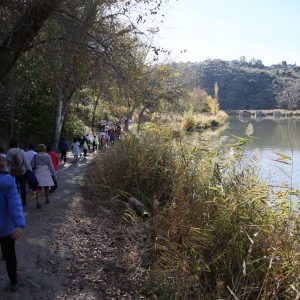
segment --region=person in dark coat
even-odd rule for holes
[[[59,146],[59,150],[61,154],[61,161],[64,161],[65,164],[66,162],[68,147],[68,145],[65,139],[63,137],[60,139]]]

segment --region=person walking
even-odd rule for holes
[[[96,135],[93,137],[92,146],[93,144],[93,152],[94,152],[98,150],[99,142],[99,141]]]
[[[29,163],[31,163],[32,158],[38,153],[33,150],[34,149],[34,145],[30,144],[28,146],[28,151],[25,152],[27,158]]]
[[[15,178],[18,190],[20,192],[22,201],[23,208],[26,208],[27,203],[26,202],[27,193],[26,192],[26,171],[28,170],[32,171],[31,165],[30,164],[23,150],[19,148],[18,143],[15,139],[11,139],[9,143],[9,149],[6,154],[7,164],[7,166],[8,170],[11,175],[15,176]]]
[[[84,156],[85,158],[87,156],[88,148],[88,144],[87,140],[84,140],[82,150],[83,148]]]
[[[63,163],[67,163],[66,162],[68,147],[68,145],[65,139],[65,138],[62,137],[60,140],[59,145],[59,149],[61,156],[60,160],[65,162]]]
[[[53,193],[57,188],[57,174],[58,168],[60,161],[58,154],[54,151],[53,151],[51,146],[49,145],[47,145],[47,153],[51,158],[52,163],[56,174],[52,175],[52,179],[54,183],[54,186],[50,188],[50,193]]]
[[[43,144],[39,144],[37,148],[38,153],[37,154],[32,160],[31,164],[35,174],[39,183],[39,184],[36,190],[36,208],[40,210],[41,206],[39,199],[39,192],[43,189],[44,189],[45,197],[45,203],[48,204],[50,203],[49,198],[49,188],[53,186],[54,186],[54,181],[53,183],[52,175],[55,175],[55,171],[52,163],[51,158],[46,152],[46,146]]]
[[[73,140],[72,147],[72,152],[74,157],[74,161],[77,162],[81,154],[80,147],[80,140],[79,142],[78,138],[74,138]]]
[[[19,239],[26,224],[23,213],[21,201],[17,189],[15,179],[5,170],[6,160],[4,157],[0,156],[0,242],[3,259],[5,260],[7,272],[10,282],[11,291],[16,291],[18,287],[17,274],[17,261],[15,249],[15,240]]]

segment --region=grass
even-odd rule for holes
[[[228,116],[225,112],[221,111],[217,111],[219,112],[215,115],[209,114],[193,114],[190,112],[185,115],[181,122],[181,127],[186,131],[197,130],[220,126],[225,125],[228,121]]]
[[[240,139],[229,147],[215,147],[202,141],[198,147],[185,147],[185,143],[175,140],[171,130],[162,131],[152,126],[138,137],[131,135],[100,157],[92,167],[89,181],[92,188],[97,191],[101,199],[113,199],[122,191],[132,194],[143,202],[151,213],[151,218],[145,225],[148,229],[152,243],[149,255],[152,259],[146,276],[145,293],[162,299],[300,299],[300,255],[299,250],[300,226],[298,214],[291,208],[290,197],[292,193],[298,196],[297,192],[287,189],[275,190],[260,182],[255,175],[255,171],[250,166],[240,170],[239,161],[243,145],[248,138]]]

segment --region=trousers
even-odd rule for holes
[[[26,206],[26,174],[25,174],[21,176],[16,176],[15,178],[16,180],[17,188],[21,196],[22,204],[24,206]]]
[[[9,279],[11,284],[13,284],[17,283],[17,261],[15,251],[15,240],[11,238],[11,236],[0,237],[1,252],[6,264],[6,267]]]

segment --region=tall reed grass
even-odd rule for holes
[[[253,169],[249,167],[239,168],[238,164],[242,145],[247,139],[240,139],[229,147],[212,148],[210,144],[200,143],[198,147],[187,147],[179,141],[175,142],[172,133],[151,128],[143,133],[139,138],[131,135],[108,151],[93,164],[89,182],[102,198],[113,198],[121,191],[129,192],[140,199],[152,213],[149,233],[154,237],[151,254],[153,259],[148,271],[145,293],[155,295],[161,299],[300,299],[300,263],[299,232],[300,226],[298,213],[292,209],[289,198],[292,193],[298,194],[288,189],[274,190],[258,180]],[[153,204],[158,202],[158,208]]]
[[[204,129],[212,127],[220,126],[226,124],[228,121],[228,115],[223,111],[218,111],[215,115],[203,113],[201,114],[194,114],[190,112],[187,113],[183,118],[181,122],[181,125],[183,129],[187,131],[200,129]]]

